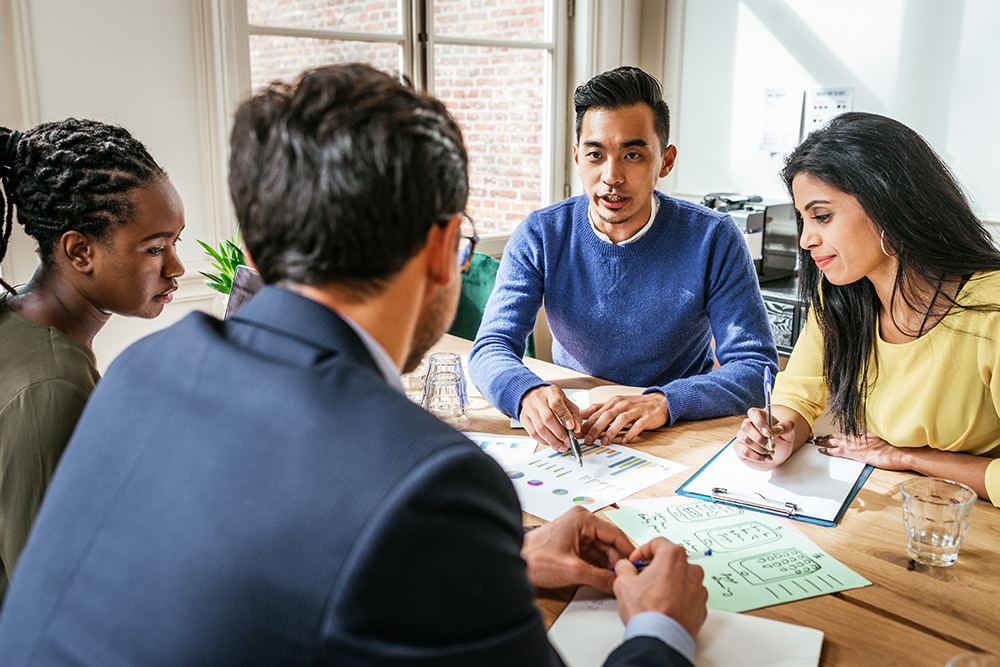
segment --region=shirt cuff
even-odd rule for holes
[[[652,611],[647,611],[636,614],[629,620],[624,633],[623,643],[635,637],[642,636],[649,636],[663,641],[666,645],[680,653],[686,658],[693,663],[696,646],[694,639],[689,634],[677,621],[663,613]]]

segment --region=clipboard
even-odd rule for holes
[[[738,459],[733,448],[735,438],[687,480],[676,492],[681,495],[734,506],[828,527],[836,526],[870,474],[873,466],[847,459],[832,457],[820,453],[811,441],[806,443],[778,468],[763,472],[750,469]]]

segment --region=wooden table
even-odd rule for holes
[[[915,666],[943,667],[952,656],[965,651],[984,650],[1000,655],[1000,509],[978,500],[957,563],[945,569],[912,564],[907,556],[902,524],[902,504],[898,483],[913,474],[874,470],[835,529],[796,521],[796,526],[825,551],[873,583],[867,587],[769,607],[746,613],[823,630],[825,634],[821,666]],[[635,498],[673,496],[676,488],[736,435],[741,420],[737,416],[697,422],[687,422],[643,434],[628,446],[689,466],[686,470],[631,497]],[[619,393],[639,393],[642,389],[622,387],[530,358],[525,363],[541,377],[561,387],[590,389],[594,402]],[[470,431],[525,435],[510,428],[508,418],[488,404],[470,383]],[[566,605],[574,590],[540,591],[537,601],[548,628]],[[467,358],[471,343],[447,335],[434,350],[457,352]],[[525,525],[544,523],[538,518],[524,514]]]

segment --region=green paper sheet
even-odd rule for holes
[[[872,584],[823,551],[791,525],[789,521],[733,506],[679,497],[666,499],[654,505],[607,511],[606,515],[639,545],[643,544],[660,535],[686,548],[690,560],[702,566],[705,572],[704,583],[709,593],[708,608],[726,611],[741,612]]]

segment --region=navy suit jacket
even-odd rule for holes
[[[13,579],[0,621],[0,652],[4,665],[372,665],[559,665],[562,661],[548,643],[519,552],[523,536],[517,497],[503,471],[472,443],[387,385],[358,336],[333,311],[289,291],[267,287],[226,323],[199,313],[134,345],[116,360],[93,394],[56,473]],[[657,639],[636,638],[620,647],[608,664],[690,664]]]

